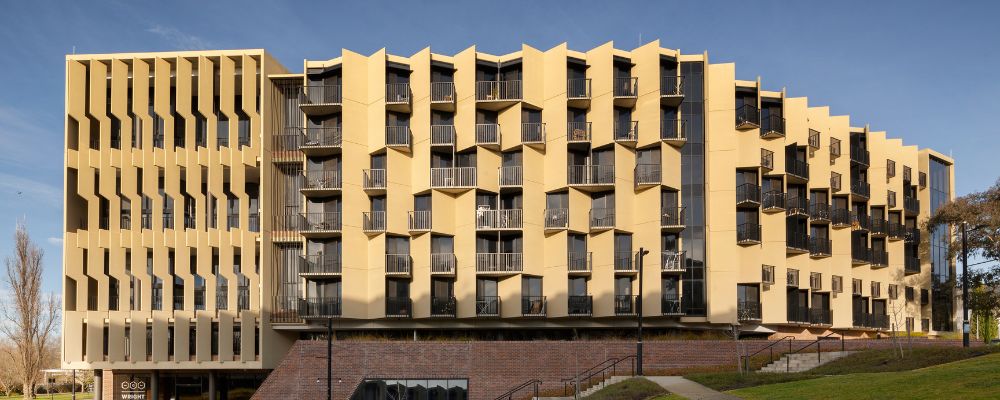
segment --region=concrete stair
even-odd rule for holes
[[[849,351],[838,351],[834,352],[822,352],[818,358],[816,352],[808,353],[786,354],[777,360],[761,368],[758,372],[780,373],[791,372],[801,372],[810,370],[824,364],[852,353]]]
[[[633,378],[632,376],[612,376],[607,379],[594,385],[587,389],[581,392],[579,398],[584,399],[607,386]],[[540,397],[534,400],[571,400],[575,398],[572,395],[567,397]]]

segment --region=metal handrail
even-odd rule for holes
[[[830,334],[819,337],[815,340],[796,350],[789,353],[789,354],[796,354],[807,348],[808,348],[815,344],[817,348],[817,361],[821,363],[821,342],[826,339],[833,335],[839,335],[841,343],[841,351],[845,351],[845,340],[843,334],[839,334],[835,332],[828,333]],[[786,358],[786,372],[790,370],[790,358]]]
[[[773,350],[775,346],[781,343],[787,339],[788,340],[789,352],[791,352],[792,344],[793,339],[794,341],[794,336],[784,336],[773,343],[750,354],[742,357],[744,361],[743,364],[744,370],[749,373],[750,369],[750,359],[758,354],[762,353],[765,349],[769,351],[769,356],[770,362],[774,362],[773,354]]]
[[[567,390],[569,387],[568,383],[572,383],[573,390],[573,394],[576,394],[577,389],[586,389],[585,387],[581,388],[579,385],[581,381],[587,383],[588,383],[596,376],[600,374],[602,382],[611,376],[616,376],[618,365],[625,361],[632,361],[629,363],[630,371],[629,376],[635,376],[636,356],[634,355],[627,355],[613,361],[611,364],[607,365],[600,369],[589,372],[589,374],[582,373],[571,379],[568,382],[564,380],[564,394],[568,396]],[[604,364],[608,362],[606,361],[601,363]]]
[[[526,382],[506,392],[495,398],[495,400],[513,400],[513,395],[521,390],[530,386],[533,387],[533,398],[539,398],[539,387],[542,383],[542,381],[537,379],[533,379]]]

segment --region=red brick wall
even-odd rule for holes
[[[539,379],[543,381],[543,390],[562,389],[562,379],[568,378],[609,358],[635,354],[635,343],[628,341],[476,341],[462,342],[414,341],[339,341],[333,345],[333,399],[347,399],[363,377],[377,376],[397,378],[468,378],[470,399],[491,399],[528,380]],[[326,341],[298,341],[260,388],[253,398],[268,400],[309,399],[324,399],[326,392]],[[735,370],[736,358],[733,341],[717,340],[676,340],[644,342],[644,367],[646,371],[707,366],[732,366]],[[844,342],[848,350],[891,347],[891,340],[856,339]],[[961,346],[961,341],[924,339],[913,339],[913,346]],[[740,342],[751,352],[766,346],[772,341],[754,340]],[[798,341],[794,348],[802,347],[810,341]],[[829,344],[832,350],[840,347],[838,342]]]

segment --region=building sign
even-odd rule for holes
[[[150,378],[148,375],[126,374],[114,374],[114,400],[146,400],[151,399],[150,386]]]

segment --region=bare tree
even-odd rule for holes
[[[2,314],[3,320],[0,324],[0,331],[11,343],[13,378],[20,382],[25,399],[33,399],[36,386],[42,376],[41,371],[46,361],[46,354],[58,317],[59,307],[55,297],[51,295],[44,300],[41,293],[43,251],[32,242],[23,222],[18,222],[14,237],[14,254],[5,259],[6,272],[5,281],[7,285]]]

